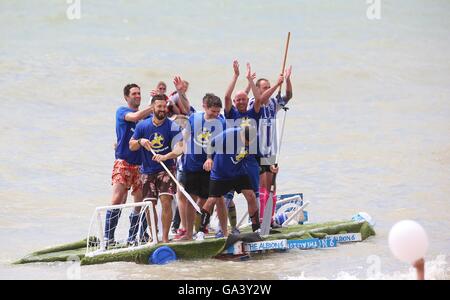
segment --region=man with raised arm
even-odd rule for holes
[[[135,202],[142,202],[142,185],[140,179],[140,175],[139,168],[141,164],[141,152],[131,152],[128,147],[129,141],[133,134],[137,123],[141,120],[149,116],[152,110],[150,106],[142,110],[138,111],[141,101],[141,94],[140,87],[136,84],[128,84],[124,87],[123,94],[128,106],[121,106],[116,111],[116,132],[117,140],[115,148],[115,160],[112,175],[112,180],[113,192],[111,204],[116,205],[124,204],[127,198],[128,190],[132,189],[132,193]],[[114,243],[114,234],[121,213],[121,209],[111,209],[106,212],[104,238],[107,246]]]
[[[170,95],[168,105],[169,109],[172,113],[177,115],[180,114],[188,116],[195,111],[191,105],[186,95],[189,85],[187,81],[182,79],[180,76],[175,76],[173,82],[176,90]]]
[[[257,80],[256,86],[260,93],[261,97],[261,117],[259,129],[259,134],[260,140],[259,142],[261,159],[260,160],[260,217],[264,216],[264,211],[270,196],[270,189],[273,182],[274,185],[273,178],[274,174],[278,172],[278,168],[275,165],[276,157],[278,149],[276,133],[276,116],[278,111],[287,104],[292,97],[292,84],[290,79],[292,70],[292,66],[285,70],[285,74],[280,75],[276,85],[272,87],[267,79],[262,78]],[[283,82],[286,78],[286,92],[285,96],[271,97]],[[273,201],[272,214],[272,219],[274,214],[276,205],[276,193],[274,193],[271,201]],[[249,108],[253,107],[255,103],[255,99],[251,99],[249,103]],[[272,221],[272,225],[276,224]]]
[[[233,127],[238,127],[251,122],[256,128],[261,115],[260,110],[261,104],[259,91],[256,87],[253,81],[255,74],[252,74],[250,64],[247,64],[247,70],[246,77],[248,81],[248,87],[252,90],[255,97],[255,104],[249,109],[247,108],[249,99],[246,91],[238,91],[232,101],[232,96],[239,74],[239,65],[236,59],[233,63],[234,76],[228,87],[225,96],[225,105],[224,114],[229,124],[233,122]],[[257,160],[257,153],[250,153],[249,158],[244,161],[244,168],[246,169],[249,176],[253,191],[255,192],[258,205],[259,203],[259,166]],[[226,204],[228,208],[228,215],[232,229],[232,233],[236,234],[240,232],[236,227],[236,211],[233,199],[235,190],[231,190],[225,196]]]

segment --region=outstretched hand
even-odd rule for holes
[[[239,64],[237,60],[234,60],[233,63],[233,65],[234,74],[237,78],[240,74],[239,67]]]
[[[252,80],[253,81],[256,77],[256,73],[252,73],[251,71],[251,67],[250,63],[247,63],[247,72],[246,77],[248,80]]]
[[[176,90],[179,91],[183,89],[184,85],[184,83],[181,77],[179,76],[175,76],[173,82]]]
[[[292,66],[291,66],[285,70],[285,75],[284,75],[286,80],[290,80],[291,75],[292,71]]]

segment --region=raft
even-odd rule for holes
[[[101,264],[113,262],[133,262],[139,264],[148,264],[149,258],[157,249],[163,246],[168,246],[174,250],[178,259],[183,260],[193,260],[217,258],[227,251],[227,238],[208,238],[202,241],[197,241],[162,243],[138,249],[132,249],[118,253],[108,253],[92,256],[86,256],[87,246],[87,239],[72,243],[65,244],[49,248],[32,253],[14,263],[15,264],[42,263],[60,262],[69,261],[76,257],[81,261],[81,265],[88,265]],[[295,240],[326,239],[326,237],[331,235],[359,233],[362,241],[376,234],[373,228],[367,221],[345,221],[338,221],[310,224],[294,225],[273,230],[270,234],[261,238],[262,241],[267,241],[284,240],[291,241]],[[89,237],[89,243],[98,243],[97,237]]]

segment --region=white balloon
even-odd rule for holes
[[[395,224],[391,229],[389,235],[389,246],[394,256],[400,260],[411,264],[425,256],[429,245],[427,234],[421,225],[414,221],[410,220],[404,220]]]

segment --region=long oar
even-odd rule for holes
[[[192,198],[186,191],[183,186],[179,183],[167,167],[163,162],[160,162],[160,163],[165,170],[176,184],[180,191],[184,194],[191,204],[196,210],[197,212],[201,214],[201,210],[199,206],[197,204]],[[150,150],[151,151],[153,155],[157,155],[151,147]]]

